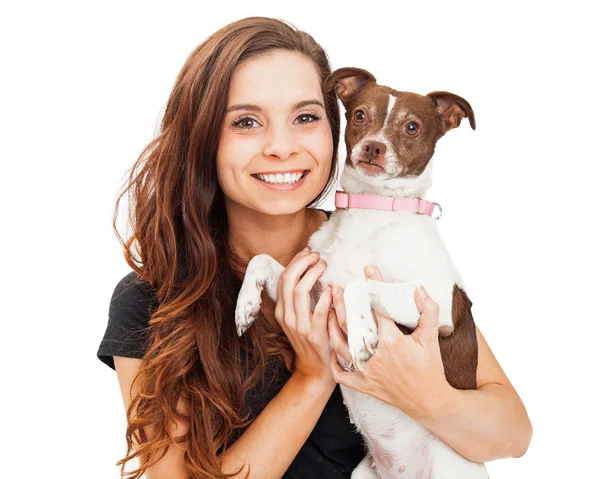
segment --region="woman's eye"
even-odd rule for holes
[[[236,120],[232,121],[232,126],[242,129],[253,129],[253,122],[259,125],[258,121],[251,117],[246,116]],[[310,114],[302,114],[297,117],[298,123],[302,124],[306,124],[311,123],[315,121],[320,120],[321,117],[315,114]]]
[[[254,119],[250,117],[242,117],[242,118],[232,121],[232,125],[239,128],[244,129],[252,129],[252,122],[254,122],[259,123]]]
[[[301,119],[302,121],[298,122],[301,124],[305,124],[310,123],[316,121],[320,119],[320,116],[310,113],[306,113],[298,116],[297,119]]]
[[[358,123],[363,123],[366,118],[366,116],[362,110],[357,110],[354,114],[354,120]]]
[[[405,130],[409,135],[413,135],[417,133],[418,129],[418,124],[412,121],[411,121],[405,126]]]

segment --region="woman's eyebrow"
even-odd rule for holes
[[[258,111],[262,111],[262,108],[260,106],[252,104],[236,104],[238,105],[233,105],[227,108],[226,113],[237,110],[245,110]],[[292,111],[297,109],[308,105],[315,104],[320,106],[325,109],[324,105],[319,100],[314,99],[310,100],[304,100],[297,103],[292,107]]]

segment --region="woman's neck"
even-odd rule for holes
[[[266,254],[272,257],[282,265],[286,267],[295,254],[306,246],[309,238],[327,217],[324,213],[315,209],[304,208],[294,214],[277,216],[260,213],[226,201],[226,207],[228,218],[229,239],[238,255],[246,261],[259,254]]]

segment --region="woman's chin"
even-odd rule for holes
[[[260,211],[266,214],[274,216],[283,216],[292,215],[297,213],[307,206],[304,202],[286,200],[281,200],[276,202],[268,202],[271,204],[261,204]]]

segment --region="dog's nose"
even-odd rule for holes
[[[382,165],[385,161],[386,145],[380,142],[374,141],[368,141],[363,144],[361,154],[362,158],[366,161]]]

